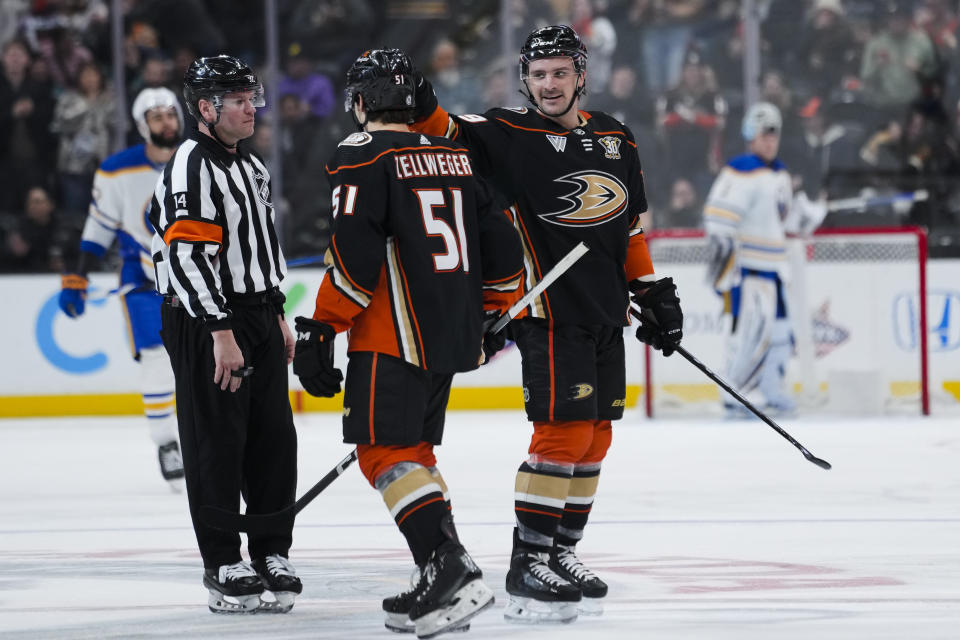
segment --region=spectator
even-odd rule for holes
[[[338,69],[348,67],[362,49],[358,43],[369,39],[373,34],[378,18],[369,0],[298,0],[284,31],[292,40],[301,42],[306,55],[315,60],[327,60]]]
[[[17,272],[49,272],[54,270],[51,259],[55,232],[54,203],[48,192],[42,186],[34,186],[27,190],[24,204],[24,215],[18,217],[11,228],[5,234],[3,240],[3,270]]]
[[[727,108],[725,100],[717,92],[711,74],[696,51],[690,51],[687,56],[683,68],[680,83],[657,101],[657,120],[661,135],[667,147],[671,177],[686,177],[703,190],[712,181],[712,175],[719,169],[721,133],[724,127]]]
[[[684,55],[689,46],[693,33],[694,26],[707,6],[707,0],[634,0],[630,17],[631,25],[640,29],[642,57],[648,89],[653,93],[658,94],[677,84],[680,78],[684,62]]]
[[[812,98],[799,112],[802,133],[789,147],[785,145],[781,156],[792,175],[794,192],[804,191],[810,200],[818,200],[829,186],[831,196],[835,197],[840,193],[845,195],[850,189],[845,183],[855,179],[850,173],[859,166],[858,153],[861,141],[841,124],[830,121],[830,113],[819,98]]]
[[[918,27],[926,32],[935,46],[940,57],[947,60],[954,59],[958,49],[957,30],[960,25],[960,21],[956,12],[946,0],[923,0],[916,12],[916,23]],[[956,1],[952,5],[956,7]]]
[[[954,134],[949,117],[939,101],[920,99],[911,103],[904,128],[901,160],[904,179],[900,187],[905,190],[926,189],[930,194],[929,201],[915,204],[910,213],[910,222],[933,227],[947,223],[956,225],[956,220],[939,219],[943,204],[955,188],[956,177],[960,171],[960,146]]]
[[[112,97],[106,89],[103,75],[95,64],[88,64],[80,71],[77,88],[68,90],[58,99],[50,129],[60,135],[57,164],[62,196],[61,202],[65,212],[77,212],[84,216],[89,204],[93,175],[102,160],[108,155],[114,106]]]
[[[50,30],[38,33],[38,48],[40,55],[46,62],[55,86],[61,90],[75,87],[85,66],[93,63],[94,59],[92,53],[80,43],[75,32],[61,26],[56,26]]]
[[[900,113],[918,95],[922,82],[933,77],[937,70],[935,50],[929,37],[922,31],[913,27],[911,23],[911,6],[907,0],[897,0],[883,4],[881,9],[886,19],[884,28],[867,42],[863,57],[860,75],[866,100],[870,105],[888,112]]]
[[[767,65],[790,72],[801,72],[806,71],[799,63],[803,41],[802,36],[806,7],[809,3],[802,0],[769,0],[769,2],[756,2],[763,18],[761,29],[764,51],[764,61]]]
[[[900,152],[903,130],[901,125],[898,121],[891,119],[882,127],[871,135],[864,145],[860,149],[859,154],[862,161],[877,174],[889,174],[897,172],[900,167]]]
[[[810,79],[812,94],[819,96],[827,96],[833,90],[842,86],[844,78],[855,77],[858,73],[858,53],[852,30],[845,18],[843,6],[839,0],[817,0],[814,5],[802,50],[802,57],[806,64],[806,73]]]
[[[604,111],[627,125],[635,132],[637,128],[650,128],[654,121],[654,110],[652,100],[643,92],[639,90],[636,73],[632,66],[622,65],[612,69],[608,92],[602,95],[590,95],[588,109]]]
[[[203,55],[210,55],[220,53],[226,45],[226,40],[219,25],[213,21],[204,3],[196,0],[138,0],[126,18],[132,24],[150,25],[159,35],[159,41],[165,50],[175,50],[183,46],[188,46]]]
[[[2,48],[0,83],[0,151],[0,173],[3,177],[4,188],[0,190],[0,212],[22,208],[27,184],[48,184],[50,174],[48,169],[52,164],[52,149],[56,143],[48,130],[54,107],[51,84],[36,80],[30,73],[31,55],[25,42],[16,38],[6,43]]]
[[[318,118],[326,118],[332,114],[335,105],[333,85],[328,77],[314,70],[315,63],[306,55],[300,44],[295,42],[288,47],[285,63],[285,74],[278,83],[277,94],[282,95],[292,94],[300,98],[309,108],[310,113]]]
[[[326,181],[317,182],[317,176],[323,174],[325,161],[342,138],[329,120],[324,121],[312,114],[308,105],[295,94],[280,95],[277,109],[264,124],[258,123],[253,143],[259,147],[267,144],[266,134],[278,136],[284,175],[283,194],[285,209],[289,214],[284,223],[284,253],[291,256],[321,252],[329,240],[329,212],[330,192]],[[268,157],[271,149],[265,148],[261,153]],[[278,119],[274,128],[272,120],[274,116]]]
[[[606,15],[607,0],[573,0],[571,14],[571,25],[583,38],[588,49],[590,61],[590,78],[591,92],[601,94],[606,91],[610,78],[614,53],[617,47],[617,34],[614,26]]]
[[[467,113],[483,109],[483,104],[477,90],[479,82],[470,69],[461,64],[459,48],[450,39],[441,39],[433,48],[428,65],[428,73],[433,84],[436,95],[440,103],[450,106],[452,112],[461,113]]]
[[[687,179],[681,178],[675,180],[670,190],[670,197],[667,207],[656,218],[655,223],[658,228],[702,228],[703,224],[702,217],[702,203],[693,184]]]

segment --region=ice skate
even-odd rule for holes
[[[586,615],[600,615],[603,611],[602,599],[607,595],[608,585],[582,563],[575,553],[575,547],[557,544],[550,554],[549,567],[561,577],[581,590],[582,597],[579,607],[579,612]]]
[[[204,569],[203,583],[209,592],[208,605],[211,612],[218,613],[255,613],[261,605],[261,595],[264,589],[262,582],[250,565],[243,561],[228,565],[222,565],[217,569]]]
[[[409,619],[409,613],[417,597],[426,586],[421,567],[415,567],[410,579],[410,589],[395,595],[383,599],[382,604],[385,615],[385,628],[398,633],[415,633],[415,624]],[[462,632],[470,630],[469,622],[449,630],[451,631]]]
[[[727,420],[745,420],[753,418],[754,414],[748,410],[745,406],[739,403],[731,402],[724,402],[723,407],[723,417]]]
[[[768,398],[764,408],[767,414],[772,416],[784,418],[785,417],[794,417],[797,413],[797,405],[794,399],[785,394],[779,394]]]
[[[184,469],[181,455],[178,443],[174,440],[164,445],[158,446],[158,456],[161,473],[164,479],[167,480],[172,490],[177,493],[182,493],[185,487],[184,480]]]
[[[302,584],[289,560],[281,555],[274,554],[262,559],[255,559],[251,564],[262,583],[264,591],[258,611],[270,613],[287,613],[293,608],[295,597],[302,592]]]
[[[548,553],[520,547],[515,547],[511,560],[511,565],[506,577],[506,589],[511,598],[504,612],[504,618],[510,622],[534,624],[539,623],[571,623],[577,619],[580,602],[582,598],[580,589],[563,578],[550,568]]]
[[[443,633],[461,629],[469,620],[494,603],[494,591],[482,581],[482,573],[461,545],[453,540],[447,540],[434,551],[423,570],[421,592],[417,595],[409,614],[409,619],[414,623],[417,636],[422,639],[431,638]]]

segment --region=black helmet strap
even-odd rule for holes
[[[197,111],[200,116],[199,119],[207,128],[211,135],[219,143],[227,149],[234,149],[237,147],[237,143],[230,145],[224,142],[217,133],[215,126],[219,123],[221,116],[221,105],[218,105],[216,100],[210,100],[210,98],[202,96],[197,101]],[[217,115],[216,119],[212,122],[207,121],[200,113],[199,102],[200,99],[208,100],[213,106]]]

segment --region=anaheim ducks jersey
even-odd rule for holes
[[[147,158],[145,144],[139,144],[107,157],[94,175],[92,199],[82,235],[81,249],[102,257],[115,240],[119,243],[118,250],[123,262],[122,279],[124,283],[140,284],[154,281],[154,272],[151,254],[151,244],[154,231],[147,217],[157,180],[164,166],[154,164]]]
[[[526,286],[530,287],[582,240],[590,250],[527,308],[531,317],[547,318],[565,323],[616,326],[628,324],[628,281],[653,274],[639,217],[647,208],[641,167],[633,135],[625,125],[601,112],[579,112],[579,126],[569,130],[528,108],[494,108],[482,115],[450,116],[440,107],[415,127],[433,134],[442,134],[469,147],[477,171],[490,180],[511,205],[510,210],[523,246]]]
[[[518,237],[503,210],[494,207],[491,192],[475,176],[474,164],[465,148],[446,139],[409,132],[377,131],[353,134],[341,142],[326,169],[332,191],[333,232],[326,260],[329,267],[318,292],[314,319],[330,324],[339,332],[349,329],[348,351],[370,351],[396,356],[418,367],[440,373],[452,373],[477,368],[481,356],[483,307],[506,310],[522,293],[522,257]]]
[[[730,257],[739,267],[753,270],[778,273],[783,281],[789,278],[784,225],[784,219],[788,212],[792,198],[791,180],[785,166],[778,159],[768,164],[754,154],[744,154],[730,160],[717,177],[708,195],[704,208],[704,224],[707,235],[733,237],[734,254]]]

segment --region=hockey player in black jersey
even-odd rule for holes
[[[414,87],[410,60],[399,50],[373,50],[362,55],[348,71],[348,107],[361,130],[342,141],[327,168],[333,199],[333,230],[326,273],[318,293],[313,317],[295,319],[299,335],[293,367],[308,393],[330,397],[339,392],[341,375],[332,362],[334,336],[349,329],[343,422],[344,441],[357,444],[359,467],[380,494],[408,543],[418,570],[411,590],[383,601],[387,627],[395,631],[415,631],[421,639],[464,627],[472,617],[493,603],[493,591],[483,583],[481,573],[458,539],[445,484],[437,467],[433,447],[440,444],[453,373],[474,369],[501,344],[483,331],[485,313],[499,315],[521,295],[522,259],[520,245],[506,214],[493,206],[489,191],[476,177],[466,148],[446,139],[411,132],[407,126],[413,115]]]
[[[611,422],[622,417],[625,401],[623,326],[629,324],[628,309],[631,299],[642,308],[647,319],[637,331],[637,338],[669,354],[682,337],[682,315],[673,280],[655,276],[638,216],[648,208],[634,136],[625,125],[603,113],[578,110],[586,85],[587,51],[574,29],[562,25],[539,28],[529,35],[520,53],[520,73],[532,108],[494,108],[482,115],[450,115],[439,106],[428,81],[418,74],[416,130],[446,137],[469,148],[476,172],[490,180],[511,205],[510,210],[524,250],[526,285],[531,286],[578,242],[584,241],[591,250],[528,308],[528,316],[510,326],[521,355],[526,413],[534,428],[528,459],[520,465],[515,484],[515,533],[506,587],[511,599],[504,617],[518,622],[571,622],[579,612],[599,613],[608,586],[581,562],[576,554],[596,493],[601,465],[611,441]]]

